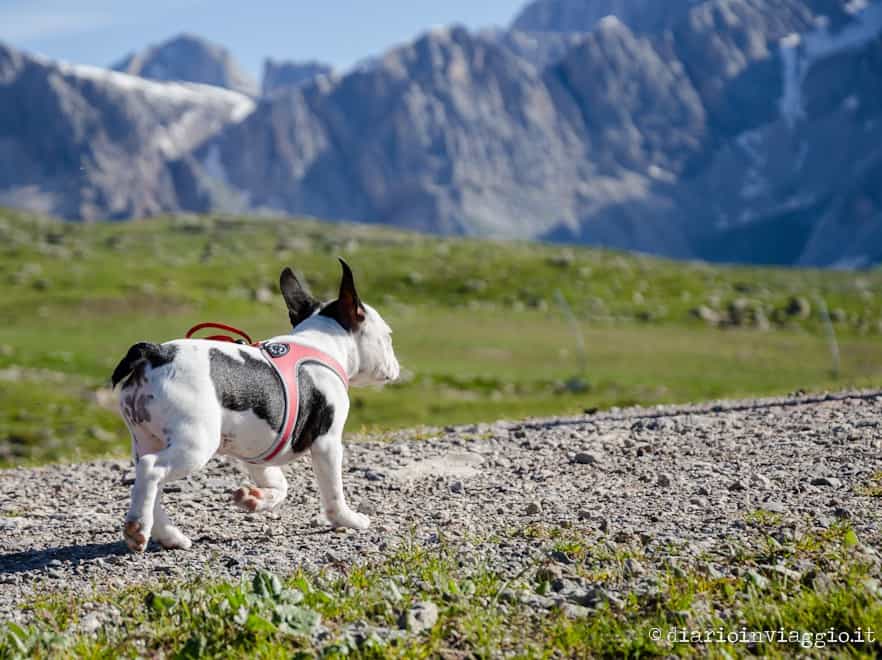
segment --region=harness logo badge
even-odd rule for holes
[[[289,352],[290,348],[288,344],[280,343],[269,343],[264,346],[266,351],[271,357],[276,358],[281,357],[285,355]]]

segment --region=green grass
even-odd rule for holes
[[[61,657],[92,658],[144,656],[185,658],[390,657],[573,657],[742,656],[789,657],[806,653],[873,657],[882,650],[881,643],[830,644],[823,634],[880,628],[882,610],[877,583],[855,553],[854,531],[839,525],[817,538],[801,539],[779,548],[774,558],[743,546],[743,563],[766,577],[710,577],[693,567],[661,570],[654,590],[633,591],[620,604],[602,603],[588,615],[571,614],[559,607],[537,611],[523,604],[517,594],[548,593],[547,566],[537,563],[513,580],[503,580],[489,565],[460,561],[446,543],[428,550],[409,541],[381,563],[310,573],[298,571],[281,579],[263,571],[238,583],[172,583],[129,588],[92,599],[54,595],[30,604],[34,624],[0,626],[0,657]],[[623,565],[631,551],[592,541],[575,530],[549,529],[542,548],[578,543],[581,549],[570,570],[602,589],[625,589]],[[427,631],[382,634],[382,630],[398,631],[400,616],[416,602],[429,600],[439,607],[439,620]],[[762,639],[747,643],[677,641],[681,631],[700,631],[705,640],[740,631],[786,631],[787,644]],[[824,565],[826,580],[816,584],[809,569],[798,580],[768,568],[774,559],[778,566]],[[89,611],[113,623],[83,631]],[[353,623],[367,631],[359,638]]]
[[[867,483],[861,485],[856,488],[856,492],[861,495],[872,497],[882,497],[882,472],[878,472],[871,476]]]
[[[287,318],[275,279],[284,264],[303,272],[317,296],[332,298],[340,275],[334,256],[344,255],[354,267],[362,296],[380,310],[393,326],[397,351],[410,379],[384,390],[354,390],[349,431],[369,431],[581,412],[586,409],[876,385],[882,380],[882,344],[880,336],[882,273],[722,267],[670,261],[601,250],[429,237],[362,225],[324,224],[313,221],[183,217],[96,225],[66,224],[0,209],[0,467],[126,453],[127,435],[104,389],[113,366],[134,341],[175,339],[200,320],[219,320],[242,327],[258,339],[287,331]],[[835,313],[843,365],[835,378],[815,301],[820,296]],[[751,309],[738,326],[711,328],[690,313],[701,304],[725,313],[730,307]],[[805,298],[813,309],[806,318],[785,313],[791,297]],[[752,320],[757,313],[772,321],[769,330],[758,330]],[[261,288],[273,292],[269,302],[258,302],[253,293]]]

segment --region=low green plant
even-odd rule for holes
[[[748,545],[742,549],[737,572],[714,578],[695,567],[664,568],[663,557],[642,557],[655,578],[656,589],[636,589],[621,570],[622,557],[632,554],[628,549],[610,552],[608,543],[595,544],[575,529],[557,529],[542,545],[549,552],[580,541],[584,549],[566,570],[603,569],[584,573],[595,588],[625,590],[622,600],[603,602],[585,613],[560,606],[538,609],[516,594],[553,594],[543,564],[527,565],[520,575],[506,580],[481,561],[461,562],[454,547],[444,542],[429,548],[407,541],[380,563],[347,566],[344,572],[328,569],[314,573],[296,571],[285,579],[262,570],[234,583],[191,582],[132,587],[88,600],[51,595],[28,606],[32,623],[0,625],[0,657],[52,657],[89,658],[151,656],[185,658],[258,657],[356,657],[363,658],[461,656],[572,657],[706,656],[725,657],[847,654],[851,657],[873,657],[882,651],[880,641],[830,641],[829,632],[877,631],[882,621],[882,596],[868,566],[857,557],[850,527],[843,525],[794,541],[774,567]],[[422,632],[401,630],[402,614],[416,603],[429,600],[439,606],[438,622]],[[794,581],[779,567],[803,565],[808,561],[824,568],[824,581],[813,579],[813,568]],[[477,545],[500,542],[489,538]],[[728,642],[728,634],[741,636]]]

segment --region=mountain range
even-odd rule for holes
[[[57,62],[0,46],[0,203],[80,220],[118,219],[180,211],[254,212],[379,222],[430,232],[596,244],[685,258],[756,263],[865,267],[882,261],[882,1],[848,0],[534,0],[506,28],[474,32],[455,26],[431,31],[341,74],[320,63],[266,62],[261,84],[244,74],[225,49],[187,34],[126,57],[109,70]]]

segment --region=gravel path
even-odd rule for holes
[[[460,546],[463,556],[488,559],[503,573],[514,574],[543,551],[525,534],[486,544],[475,540],[541,522],[580,530],[602,542],[639,544],[651,567],[679,543],[686,558],[704,556],[747,535],[745,516],[761,508],[780,516],[782,531],[828,527],[839,518],[847,518],[876,562],[882,524],[878,499],[855,493],[882,469],[882,390],[821,396],[621,410],[584,417],[401,432],[384,441],[350,442],[346,452],[344,482],[351,501],[373,517],[368,532],[331,532],[317,520],[317,488],[307,459],[288,465],[289,500],[272,514],[245,514],[229,505],[230,493],[245,480],[235,465],[217,460],[188,480],[168,485],[164,500],[174,520],[195,541],[192,550],[168,552],[151,547],[145,555],[128,554],[120,537],[133,471],[126,460],[0,471],[0,620],[25,618],[17,604],[49,591],[75,590],[80,595],[133,583],[191,577],[236,578],[261,566],[285,575],[298,566],[312,567],[383,558],[385,550],[406,539],[432,545],[441,537]]]

